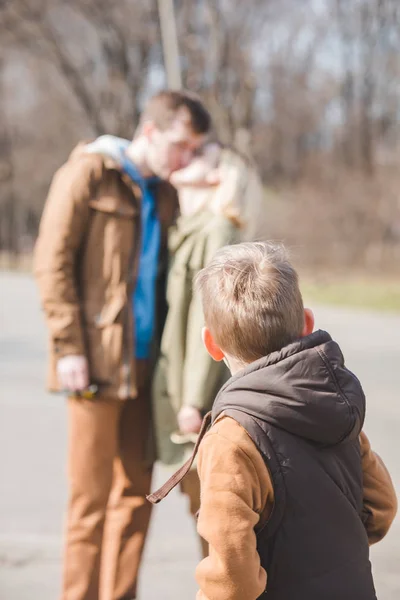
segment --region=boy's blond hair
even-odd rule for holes
[[[304,326],[304,307],[298,283],[298,275],[289,260],[288,255],[283,245],[266,242],[254,242],[224,247],[216,253],[209,265],[199,272],[195,280],[195,285],[201,294],[206,325],[210,329],[215,341],[227,355],[247,364],[283,347],[299,338]]]

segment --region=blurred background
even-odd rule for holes
[[[400,3],[396,0],[202,0],[174,0],[182,84],[200,94],[213,116],[221,140],[251,151],[265,183],[269,220],[268,237],[284,239],[299,250],[304,265],[375,271],[396,274],[400,258],[399,160],[400,156]],[[0,250],[17,262],[33,245],[50,178],[78,140],[106,133],[131,137],[144,101],[156,90],[166,85],[159,6],[173,6],[171,0],[68,0],[3,0],[0,4]],[[166,48],[174,46],[173,31],[166,22]]]
[[[317,325],[331,330],[345,350],[349,365],[360,377],[370,398],[367,432],[392,471],[396,485],[400,482],[398,433],[400,425],[399,391],[400,323],[400,2],[396,0],[121,0],[0,0],[0,287],[0,597],[10,600],[49,599],[57,595],[60,573],[60,517],[65,499],[64,465],[65,439],[63,403],[44,394],[45,332],[34,285],[29,274],[31,255],[50,179],[78,141],[108,133],[130,138],[145,100],[162,86],[181,84],[199,93],[212,113],[220,139],[249,155],[257,164],[265,186],[266,237],[286,241],[302,274],[304,296],[316,307]],[[178,493],[157,511],[145,565],[142,599],[194,597],[193,569],[197,559],[195,540]],[[398,520],[388,538],[373,552],[380,600],[392,600],[400,597],[400,530]],[[178,534],[173,527],[177,519],[183,519]],[[160,482],[167,473],[157,473]]]

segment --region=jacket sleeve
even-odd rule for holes
[[[210,433],[201,443],[198,460],[198,469],[201,485],[201,505],[197,527],[199,535],[209,543],[209,555],[198,564],[196,571],[196,578],[200,588],[196,600],[257,600],[266,589],[267,575],[261,565],[257,547],[255,528],[261,516],[257,510],[261,486],[258,469],[248,453],[241,446],[222,435]]]
[[[395,517],[397,510],[397,502],[395,490],[389,473],[380,457],[372,451],[369,440],[364,432],[361,432],[360,438],[363,476],[363,520],[367,532],[370,545],[380,541],[387,533]]]
[[[42,304],[57,357],[73,354],[85,355],[85,346],[81,324],[80,305],[75,274],[77,257],[87,226],[89,211],[88,202],[93,190],[94,177],[92,157],[83,157],[71,163],[67,162],[54,176],[45,205],[34,255],[34,271],[40,294]]]
[[[192,406],[204,412],[210,409],[227,368],[223,362],[215,362],[208,354],[203,344],[201,333],[204,322],[203,309],[200,295],[193,289],[189,310],[186,334],[186,350],[183,368],[183,405]],[[218,249],[234,240],[235,228],[221,219],[220,228],[216,227],[207,237],[204,254],[204,266],[206,266]]]

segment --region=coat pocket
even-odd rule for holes
[[[125,198],[123,199],[119,197],[111,195],[100,195],[100,196],[89,201],[89,207],[93,210],[123,218],[132,219],[138,216],[139,212],[138,205]]]
[[[87,330],[88,353],[91,382],[101,385],[114,386],[119,386],[123,349],[123,328],[121,323],[114,323],[102,328],[98,328],[94,326],[89,326]]]
[[[124,345],[124,338],[122,312],[126,309],[127,299],[125,286],[121,286],[121,289],[114,295],[110,301],[105,304],[101,311],[95,312],[92,316],[86,315],[87,347],[91,377],[93,383],[112,385],[118,385],[120,376]]]

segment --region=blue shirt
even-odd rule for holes
[[[140,186],[142,193],[141,218],[141,246],[136,285],[132,298],[135,329],[135,356],[139,359],[145,359],[150,357],[154,331],[155,318],[156,288],[160,243],[160,224],[156,209],[155,188],[158,181],[157,177],[143,178],[135,166],[124,154],[121,165],[127,175]]]

